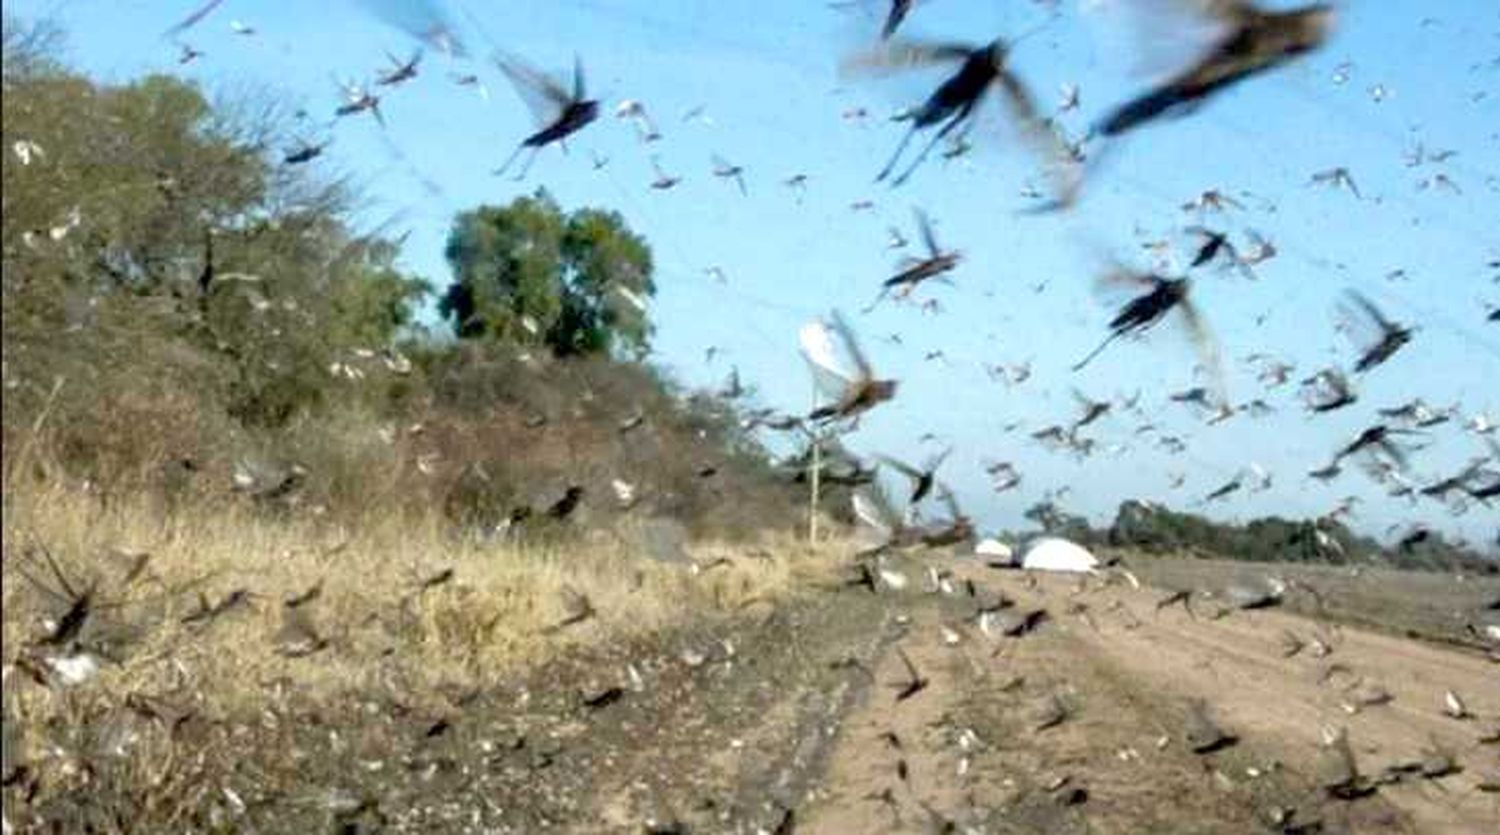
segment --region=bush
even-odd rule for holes
[[[583,488],[582,506],[557,524],[527,526],[533,534],[613,526],[624,513],[678,517],[699,534],[750,534],[794,524],[801,493],[772,473],[758,444],[740,430],[736,404],[705,394],[687,394],[638,358],[649,344],[650,324],[639,301],[652,293],[650,249],[612,212],[588,208],[565,214],[545,195],[459,214],[449,246],[458,286],[473,289],[474,311],[460,312],[451,287],[444,307],[466,339],[434,339],[413,328],[429,284],[396,268],[397,244],[355,231],[351,217],[358,198],[344,183],[279,163],[270,150],[285,142],[280,106],[271,96],[237,95],[233,107],[213,103],[190,83],[162,75],[117,85],[95,84],[48,57],[56,42],[6,19],[4,110],[7,140],[23,138],[41,149],[25,160],[8,149],[3,155],[4,457],[7,492],[50,481],[85,486],[105,498],[143,491],[183,509],[233,502],[279,514],[304,513],[351,526],[378,514],[423,518],[438,510],[455,530],[484,533],[529,510],[536,521],[571,488]],[[614,496],[617,479],[635,494],[628,507]]]

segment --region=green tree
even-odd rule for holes
[[[505,342],[546,346],[559,356],[620,352],[638,357],[647,353],[652,329],[645,310],[646,300],[655,293],[651,251],[643,239],[629,230],[619,213],[587,208],[565,214],[543,189],[533,196],[518,198],[506,207],[484,206],[457,216],[445,252],[455,279],[439,302],[439,310],[460,337],[493,339]]]
[[[150,362],[194,368],[185,375],[243,423],[280,424],[322,400],[331,383],[330,365],[389,347],[409,326],[428,287],[396,266],[399,246],[381,235],[356,232],[352,219],[360,198],[344,181],[320,175],[318,166],[286,166],[278,160],[294,126],[283,98],[262,90],[234,88],[211,100],[190,82],[158,74],[119,84],[94,82],[55,59],[62,33],[48,26],[4,16],[3,150],[0,155],[0,302],[8,370],[38,377],[114,374],[117,379],[159,379],[164,372]]]

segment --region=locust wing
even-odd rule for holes
[[[1353,290],[1347,290],[1346,300],[1338,305],[1337,312],[1338,329],[1344,333],[1356,350],[1363,354],[1382,339],[1392,325],[1367,297]]]
[[[918,207],[914,212],[918,229],[925,247],[931,257],[936,258],[942,254],[933,233],[929,216]]]
[[[957,62],[966,59],[973,50],[971,45],[960,43],[935,43],[901,39],[892,39],[876,46],[849,55],[840,63],[840,75],[847,76],[887,75],[939,64]]]
[[[892,537],[897,524],[896,517],[884,501],[863,490],[854,490],[851,499],[852,507],[856,518],[877,535],[884,542]]]
[[[1218,343],[1196,304],[1189,298],[1184,299],[1178,306],[1181,312],[1183,322],[1208,382],[1208,386],[1215,399],[1216,405],[1227,406],[1229,402],[1227,390],[1226,378]]]
[[[845,391],[855,378],[856,371],[847,363],[841,360],[832,330],[822,320],[816,320],[803,326],[799,334],[800,347],[804,358],[808,363],[816,385],[821,394],[836,401],[842,398]]]
[[[923,477],[922,471],[916,468],[890,456],[880,454],[874,456],[884,463],[889,465],[904,475],[914,480]]]
[[[851,332],[840,314],[834,312],[829,320],[815,320],[804,325],[799,334],[801,352],[812,370],[815,382],[822,393],[836,400],[842,398],[848,388],[871,378],[870,368]]]
[[[386,24],[403,31],[442,53],[455,58],[465,58],[468,53],[455,28],[436,0],[360,0],[360,4],[374,16]]]
[[[925,468],[927,472],[935,472],[947,459],[954,450],[951,446],[946,448],[941,452],[929,458],[926,463]]]
[[[1057,126],[1041,116],[1034,97],[1017,75],[1007,70],[998,73],[998,84],[1003,100],[1023,139],[1042,160],[1044,169],[1056,192],[1056,205],[1070,206],[1080,185],[1079,165],[1075,161]]]
[[[175,36],[197,24],[221,4],[223,0],[210,0],[197,8],[181,21],[164,32],[164,37],[170,38]]]
[[[831,324],[839,342],[847,353],[857,373],[855,379],[863,381],[873,377],[873,372],[861,349],[857,339],[842,316],[838,311],[833,311],[831,317]]]
[[[572,100],[568,90],[559,80],[542,72],[516,57],[497,52],[493,57],[494,62],[511,83],[539,126],[553,122]]]
[[[945,484],[939,483],[937,486],[937,492],[940,499],[949,513],[950,520],[956,522],[965,518],[954,494]]]
[[[1353,289],[1346,291],[1348,297],[1353,303],[1356,309],[1363,313],[1365,317],[1383,332],[1394,327],[1393,323],[1383,315],[1370,299],[1357,291]]]

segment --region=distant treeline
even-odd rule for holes
[[[1337,519],[1298,520],[1273,517],[1256,518],[1244,524],[1222,523],[1146,501],[1130,500],[1121,504],[1112,523],[1106,528],[1093,528],[1084,517],[1068,514],[1049,502],[1033,507],[1026,516],[1045,531],[1096,547],[1128,548],[1151,554],[1171,554],[1261,562],[1286,562],[1385,566],[1409,570],[1452,571],[1486,574],[1500,574],[1500,563],[1466,546],[1448,541],[1437,531],[1415,530],[1394,547],[1385,547],[1371,538],[1357,534]]]

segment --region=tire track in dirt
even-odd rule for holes
[[[913,581],[902,591],[831,590],[732,630],[739,652],[690,670],[672,663],[649,675],[645,690],[586,718],[588,749],[569,742],[557,757],[579,781],[549,788],[547,821],[568,831],[635,832],[653,821],[664,831],[846,833],[956,832],[1090,834],[1276,832],[1312,822],[1328,833],[1485,832],[1500,818],[1493,796],[1474,791],[1480,764],[1495,751],[1474,741],[1484,721],[1459,722],[1441,714],[1442,693],[1455,688],[1486,721],[1500,715],[1492,666],[1476,655],[1274,611],[1237,612],[1218,620],[1193,619],[1179,609],[1154,612],[1159,593],[1104,576],[1085,578],[990,572],[971,563],[904,557],[890,564],[913,579],[943,565],[953,573],[944,590]],[[1347,726],[1363,772],[1369,775],[1436,742],[1473,769],[1441,780],[1382,785],[1375,795],[1352,802],[1330,799],[1318,788],[1315,761],[1322,725]],[[1008,597],[1013,613],[1045,608],[1050,618],[1021,637],[990,636],[975,623],[979,605]],[[1186,743],[1185,716],[1193,699],[1206,700],[1213,718],[1240,740],[1225,750],[1195,755]],[[1282,657],[1282,632],[1323,636],[1333,648],[1328,658]],[[1348,685],[1361,676],[1387,689],[1393,700],[1347,713]],[[927,683],[907,699],[895,698],[908,677],[903,655]],[[541,783],[523,782],[508,786],[522,806]],[[1043,729],[1039,714],[1057,705],[1066,716]],[[1333,662],[1349,670],[1324,675]]]
[[[771,831],[800,805],[824,767],[831,736],[852,702],[868,684],[847,661],[865,664],[879,655],[890,635],[880,629],[886,618],[886,601],[849,593],[835,593],[772,610],[765,623],[739,630],[735,658],[714,658],[690,676],[650,681],[630,716],[599,717],[593,733],[616,753],[616,762],[594,774],[591,787],[578,795],[583,812],[567,831],[639,832],[644,824],[662,831],[747,832]]]
[[[1200,756],[1187,751],[1178,734],[1187,698],[1203,694],[1174,677],[1140,677],[1103,646],[1103,637],[1124,628],[1103,624],[1090,595],[1076,595],[1074,581],[1044,581],[1030,591],[1019,574],[998,575],[960,567],[959,574],[1014,598],[1018,609],[1044,605],[1053,617],[1036,632],[1017,638],[990,638],[965,619],[975,608],[963,593],[909,598],[907,635],[896,643],[930,682],[925,691],[898,703],[885,683],[904,679],[904,666],[892,651],[874,668],[877,685],[846,720],[813,803],[799,818],[799,833],[968,831],[1010,833],[1265,832],[1277,812],[1294,808],[1324,818],[1331,831],[1411,831],[1406,819],[1380,797],[1366,803],[1353,815],[1309,811],[1317,795],[1303,773],[1267,766],[1275,757],[1251,727],[1240,730],[1247,741],[1224,752]],[[1055,699],[1065,707],[1069,717],[1054,727],[1039,730],[1038,713]],[[1257,763],[1259,777],[1245,775]],[[896,768],[905,762],[905,780]]]
[[[1380,796],[1408,816],[1421,832],[1486,832],[1500,820],[1500,805],[1476,788],[1482,766],[1496,762],[1494,749],[1478,743],[1480,722],[1456,720],[1442,713],[1445,690],[1461,692],[1471,712],[1490,721],[1500,717],[1500,672],[1480,655],[1350,627],[1331,627],[1308,618],[1274,610],[1239,611],[1217,620],[1194,619],[1175,609],[1132,628],[1118,619],[1101,619],[1101,631],[1080,634],[1093,652],[1115,664],[1122,674],[1143,684],[1156,683],[1209,700],[1224,722],[1245,737],[1276,752],[1286,765],[1306,771],[1317,756],[1322,726],[1347,727],[1362,772],[1374,776],[1390,764],[1417,759],[1435,748],[1449,753],[1468,769],[1440,780],[1397,783],[1381,787]],[[1114,586],[1090,597],[1091,606],[1107,609],[1116,599],[1124,606],[1150,608],[1156,593]],[[1285,632],[1307,639],[1316,634],[1333,634],[1331,654],[1318,659],[1307,649],[1287,658],[1279,637]]]
[[[828,590],[757,617],[684,632],[698,646],[736,646],[691,666],[678,658],[676,642],[649,648],[658,661],[642,666],[645,685],[595,713],[535,701],[511,722],[543,746],[551,765],[510,768],[505,778],[448,787],[468,794],[482,787],[497,811],[488,822],[492,831],[640,832],[807,833],[1047,833],[1051,835],[1300,831],[1285,825],[1317,822],[1325,833],[1485,832],[1498,818],[1493,796],[1477,794],[1470,771],[1435,781],[1381,786],[1376,795],[1353,802],[1331,800],[1317,787],[1314,763],[1322,724],[1346,725],[1367,775],[1436,741],[1468,766],[1495,752],[1472,741],[1483,722],[1461,722],[1441,715],[1442,692],[1453,687],[1486,720],[1500,715],[1500,695],[1483,658],[1392,636],[1336,627],[1274,610],[1236,613],[1218,620],[1191,619],[1179,609],[1153,612],[1160,592],[1131,589],[1120,580],[998,573],[961,561],[905,557],[890,564],[913,579],[944,565],[954,574],[941,592],[914,581],[903,591]],[[1239,743],[1221,751],[1195,755],[1184,741],[1188,700],[1202,698]],[[978,607],[1009,598],[1009,613],[1045,608],[1050,618],[1021,637],[990,636],[975,623]],[[1345,713],[1343,685],[1357,675],[1376,680],[1394,696],[1390,703]],[[1287,629],[1305,638],[1322,633],[1334,649],[1328,658],[1282,657],[1279,636]],[[927,683],[907,699],[895,698],[908,677],[903,654]],[[562,680],[590,681],[585,674],[548,675],[535,682],[554,694]],[[1039,713],[1056,704],[1066,716],[1043,729]],[[1336,661],[1351,670],[1324,683],[1325,666]]]

